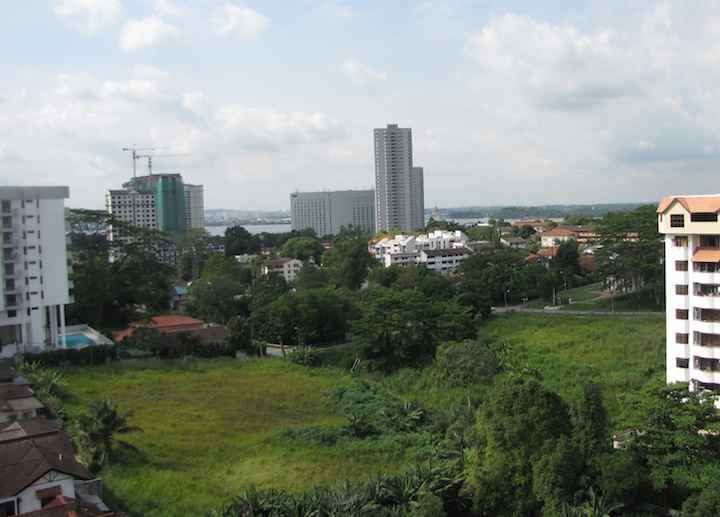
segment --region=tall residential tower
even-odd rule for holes
[[[412,132],[411,128],[399,128],[397,124],[390,124],[385,128],[374,128],[376,199],[375,205],[376,217],[376,231],[402,230],[408,233],[424,227],[424,189],[423,168],[413,166]]]
[[[663,199],[657,209],[659,230],[665,237],[666,297],[666,372],[667,382],[687,382],[691,391],[707,389],[720,390],[720,223],[718,216],[720,209],[720,195],[707,196],[673,196]]]
[[[65,305],[70,302],[68,274],[64,200],[69,197],[69,187],[0,187],[0,233],[2,237],[0,296],[0,357],[12,357],[16,352],[31,351],[35,352],[55,347],[63,342],[65,331]]]

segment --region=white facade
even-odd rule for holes
[[[468,238],[462,231],[451,232],[438,230],[430,233],[416,236],[398,235],[392,238],[384,238],[370,246],[370,253],[386,267],[397,265],[404,266],[418,264],[423,264],[432,270],[444,273],[454,272],[460,263],[473,253],[467,248]]]
[[[106,208],[108,213],[115,219],[136,227],[148,229],[158,229],[158,223],[156,211],[156,200],[154,192],[139,192],[133,189],[122,189],[120,190],[110,190],[106,195]],[[121,232],[117,227],[110,226],[110,230],[109,239],[112,240],[124,237]]]
[[[0,499],[0,505],[10,502],[14,502],[17,512],[22,514],[37,511],[43,508],[41,499],[37,496],[39,491],[50,489],[58,489],[64,497],[74,499],[76,498],[75,485],[75,478],[67,474],[56,471],[49,471],[29,486],[11,498]]]
[[[0,187],[0,232],[2,236],[2,280],[0,284],[0,342],[4,345],[0,349],[0,356],[10,356],[20,351],[39,351],[63,343],[65,332],[65,305],[70,302],[66,243],[64,199],[69,198],[69,189],[65,187]]]
[[[395,124],[391,124],[384,128],[374,128],[375,176],[376,188],[375,192],[376,230],[381,231],[399,230],[411,232],[424,227],[424,189],[423,168],[413,166],[412,132],[411,128],[400,128]]]
[[[204,189],[203,185],[196,185],[184,184],[185,198],[185,227],[187,230],[194,229],[203,229],[205,225],[204,210]]]
[[[292,229],[298,231],[310,228],[319,236],[336,235],[344,228],[353,228],[371,232],[375,230],[375,194],[373,190],[347,191],[310,192],[298,192],[290,194]]]
[[[658,210],[660,232],[665,235],[666,293],[667,321],[666,368],[667,382],[688,382],[690,390],[707,389],[720,389],[720,223],[717,218],[720,207],[720,196],[678,196],[664,199]]]
[[[287,283],[294,283],[297,277],[304,265],[302,261],[298,259],[286,258],[272,259],[268,265],[263,266],[263,274],[266,275],[273,273],[282,276]]]

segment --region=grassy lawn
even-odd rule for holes
[[[324,369],[305,369],[280,360],[254,360],[242,363],[232,359],[217,359],[185,364],[181,361],[131,360],[99,367],[73,368],[66,372],[71,399],[70,410],[76,411],[93,400],[110,396],[125,410],[132,410],[131,424],[141,427],[142,432],[126,436],[127,440],[140,449],[138,453],[126,452],[102,474],[110,503],[117,500],[130,515],[141,516],[203,515],[233,495],[243,486],[305,488],[315,484],[335,483],[342,479],[367,477],[378,471],[394,471],[405,465],[402,457],[369,447],[348,449],[341,444],[321,447],[276,438],[280,429],[303,425],[341,425],[345,420],[333,411],[327,400],[328,388],[349,380],[344,374]]]
[[[510,344],[519,362],[540,371],[546,384],[570,400],[578,396],[583,385],[588,382],[597,382],[605,387],[606,403],[616,425],[621,426],[631,416],[623,398],[627,393],[639,389],[649,381],[662,378],[664,374],[665,350],[665,321],[663,317],[653,316],[622,317],[527,314],[518,313],[496,317],[480,327],[480,336],[492,341],[504,341]]]
[[[558,295],[564,300],[572,299],[573,304],[570,308],[575,307],[575,304],[584,304],[592,301],[600,297],[602,293],[602,283],[595,283],[559,292]],[[528,308],[543,308],[546,306],[552,304],[550,300],[539,299],[537,300],[533,300],[528,303]]]

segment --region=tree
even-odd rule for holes
[[[82,460],[92,470],[98,470],[112,459],[114,448],[119,447],[135,449],[132,445],[115,436],[140,431],[138,427],[131,426],[128,422],[129,413],[121,414],[113,401],[109,399],[104,399],[93,403],[88,407],[88,412],[80,415],[77,419],[77,432],[80,444],[80,455]]]
[[[339,236],[332,248],[323,254],[323,266],[327,268],[331,279],[336,286],[355,290],[359,289],[367,277],[370,269],[378,264],[368,251],[368,241],[366,237],[353,234],[346,236]]]
[[[720,421],[714,405],[715,397],[709,392],[690,392],[681,384],[654,388],[638,396],[641,416],[637,426],[641,431],[634,444],[649,468],[650,478],[657,490],[663,490],[666,498],[670,501],[685,491],[703,490],[720,477],[720,464],[717,460],[720,454]]]
[[[290,345],[323,344],[344,340],[349,327],[349,321],[353,312],[352,302],[342,292],[332,287],[311,289],[288,292],[270,303],[253,311],[250,320],[254,333],[259,338],[269,341],[279,340],[280,344]]]
[[[244,274],[243,268],[231,257],[214,254],[207,261],[201,277],[192,283],[189,290],[188,312],[194,316],[209,322],[226,323],[234,316],[247,312],[247,302],[243,296],[247,285],[243,280]]]
[[[565,281],[565,288],[573,287],[575,276],[580,275],[579,256],[578,245],[576,241],[572,239],[561,243],[558,247],[557,254],[552,262],[552,268],[560,272]]]
[[[361,307],[360,316],[352,325],[353,340],[362,356],[378,369],[389,371],[415,363],[434,354],[438,343],[442,341],[467,339],[473,336],[472,320],[468,310],[455,301],[435,301],[415,290],[398,291],[385,288],[373,288],[367,292]]]
[[[585,458],[591,458],[609,452],[612,446],[611,435],[609,429],[609,418],[603,402],[602,389],[598,384],[590,383],[583,386],[583,396],[579,403],[574,406],[572,411],[573,429],[573,438],[575,445]]]
[[[686,500],[682,507],[682,517],[717,517],[720,506],[720,481],[716,480],[702,491],[691,496]]]
[[[475,431],[471,438],[474,455],[468,474],[468,484],[474,495],[474,503],[477,510],[485,515],[536,515],[553,492],[550,484],[557,483],[566,492],[572,483],[568,478],[574,471],[573,464],[564,462],[573,455],[568,452],[569,443],[557,441],[570,436],[571,424],[568,410],[561,398],[534,380],[529,380],[519,377],[511,377],[505,382],[497,384],[478,413]],[[540,466],[553,467],[545,479],[534,479],[542,470]]]
[[[310,237],[294,237],[284,243],[280,252],[282,256],[289,257],[305,261],[312,259],[318,264],[324,251],[324,249],[321,243],[318,239]]]
[[[241,226],[233,226],[226,229],[225,234],[225,251],[227,256],[259,253],[261,247],[259,238],[251,233]]]
[[[657,215],[654,206],[644,206],[627,213],[609,213],[595,226],[600,246],[597,253],[598,270],[607,285],[615,290],[626,291],[633,291],[643,286],[647,287],[652,294],[655,304],[660,306],[664,299],[664,289],[663,242],[658,233],[657,226]]]
[[[499,370],[499,362],[494,352],[484,343],[472,340],[443,343],[437,349],[435,356],[434,372],[438,378],[452,386],[467,386],[487,382],[492,379]]]
[[[308,263],[301,269],[297,276],[295,283],[295,288],[300,290],[320,288],[329,286],[331,282],[329,272],[324,268],[317,267],[316,265]]]

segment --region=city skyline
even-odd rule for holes
[[[372,128],[394,123],[415,128],[416,161],[432,172],[426,180],[426,206],[524,205],[658,200],[666,191],[715,192],[715,172],[720,164],[720,146],[716,94],[719,78],[710,72],[718,62],[716,20],[720,6],[699,1],[691,11],[679,2],[645,3],[629,7],[619,2],[557,2],[540,7],[531,2],[357,2],[321,0],[249,2],[158,0],[56,0],[15,4],[1,21],[5,80],[0,87],[0,155],[1,185],[69,185],[73,194],[69,206],[102,209],[104,191],[128,177],[132,161],[121,149],[129,145],[165,147],[163,153],[184,155],[156,160],[157,172],[178,172],[206,186],[208,208],[274,209],[287,207],[287,195],[294,190],[366,188],[373,184]]]

